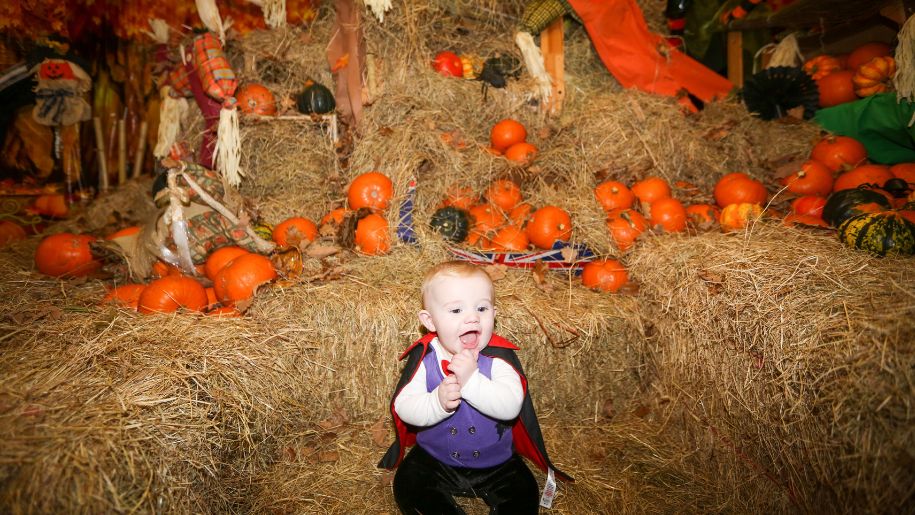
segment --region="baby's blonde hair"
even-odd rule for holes
[[[470,277],[476,275],[486,278],[495,296],[494,286],[489,275],[483,268],[466,261],[454,260],[440,263],[434,266],[427,271],[424,276],[421,289],[421,299],[424,305],[429,288],[429,286],[434,279],[441,276],[464,277]]]

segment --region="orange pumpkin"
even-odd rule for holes
[[[814,226],[829,228],[829,225],[822,217],[806,214],[789,213],[783,220],[783,224],[787,226],[793,226],[799,224],[801,225]]]
[[[839,59],[831,55],[821,54],[806,61],[803,66],[803,70],[815,81],[843,68],[842,64]]]
[[[212,286],[204,288],[207,296],[207,304],[206,309],[210,310],[214,309],[219,306],[219,302],[215,292],[215,290]]]
[[[207,256],[204,267],[204,275],[213,282],[217,274],[222,268],[237,257],[250,253],[248,250],[237,246],[224,246],[213,251]]]
[[[38,271],[44,274],[57,277],[76,277],[89,275],[101,267],[101,263],[93,258],[89,244],[97,239],[93,236],[81,234],[59,233],[44,238],[39,244],[35,253],[35,263]]]
[[[0,247],[4,246],[10,243],[26,239],[27,234],[24,228],[18,224],[14,222],[6,220],[0,220]]]
[[[371,255],[379,255],[387,253],[391,247],[391,239],[389,226],[387,221],[381,216],[377,214],[370,214],[358,221],[355,233],[355,238],[356,250],[364,254]]]
[[[140,233],[140,226],[130,226],[119,230],[104,237],[107,240],[112,240],[123,237],[131,236]]]
[[[499,152],[504,152],[510,147],[518,143],[526,142],[527,132],[523,124],[511,118],[500,120],[500,121],[493,125],[490,132],[490,143],[491,147]]]
[[[768,199],[768,193],[764,185],[759,181],[752,178],[741,172],[733,172],[723,176],[716,184],[713,191],[713,195],[718,206],[723,208],[731,204],[749,203],[754,204],[762,204]]]
[[[362,208],[367,208],[375,211],[382,210],[387,208],[393,196],[393,183],[388,177],[381,173],[376,171],[364,173],[356,177],[349,186],[347,196],[350,209],[355,210]]]
[[[892,48],[888,44],[880,42],[870,42],[861,45],[851,52],[848,57],[846,63],[846,68],[853,72],[857,70],[862,65],[869,62],[876,57],[890,55]]]
[[[569,241],[572,231],[571,217],[568,212],[556,206],[549,205],[536,209],[526,227],[526,233],[531,243],[540,249],[551,249],[555,241]]]
[[[170,275],[150,282],[143,290],[138,299],[138,311],[145,314],[154,313],[168,313],[173,312],[181,308],[193,311],[203,311],[207,305],[207,298],[205,290],[202,284],[190,277],[182,275]]]
[[[132,283],[125,284],[111,288],[103,298],[102,304],[112,303],[120,306],[129,308],[135,311],[138,309],[139,298],[142,292],[147,286],[144,284],[136,284]]]
[[[325,215],[320,221],[320,226],[322,227],[326,225],[338,226],[343,223],[344,218],[347,211],[346,208],[339,207],[332,210]]]
[[[275,98],[271,91],[261,84],[253,83],[247,83],[238,88],[235,94],[239,109],[245,113],[266,116],[272,116],[276,114],[277,110]]]
[[[866,164],[853,169],[838,176],[834,183],[834,191],[857,188],[858,186],[866,184],[874,185],[878,188],[882,188],[887,180],[894,178],[888,166],[875,164]]]
[[[824,77],[817,82],[819,93],[819,103],[820,107],[831,107],[855,100],[859,97],[855,94],[855,89],[853,81],[854,72],[847,70],[841,70],[832,73]]]
[[[685,230],[687,217],[686,210],[680,201],[672,197],[666,197],[654,201],[650,206],[650,218],[651,226],[656,227],[660,227],[666,232],[680,232]]]
[[[805,195],[798,198],[791,202],[792,213],[800,215],[806,215],[822,217],[823,209],[825,206],[827,199],[821,196],[813,195]]]
[[[212,316],[222,318],[238,318],[242,316],[240,312],[236,308],[232,306],[222,306],[213,308],[206,312],[206,316]]]
[[[318,228],[311,220],[301,217],[292,217],[283,221],[276,225],[272,233],[273,240],[281,247],[298,246],[303,241],[314,241],[318,235]]]
[[[643,204],[650,204],[659,199],[663,198],[670,197],[671,193],[671,187],[665,179],[655,176],[651,176],[634,183],[631,189],[632,193]]]
[[[614,209],[633,207],[632,206],[636,197],[626,185],[619,181],[610,180],[602,183],[595,187],[594,192],[595,197],[606,213]]]
[[[894,177],[902,179],[912,187],[915,187],[915,163],[899,163],[890,167],[890,172]]]
[[[890,89],[890,85],[896,71],[896,62],[891,56],[880,56],[874,58],[870,61],[858,67],[852,80],[855,88],[855,92],[858,96],[863,97],[885,92]]]
[[[225,306],[233,306],[237,302],[251,298],[259,287],[275,279],[277,275],[276,271],[270,259],[260,254],[248,253],[237,257],[224,266],[216,275],[213,281],[214,291],[218,300]]]
[[[493,249],[502,252],[519,252],[527,250],[530,242],[525,230],[518,226],[514,225],[508,225],[498,230],[489,242]]]
[[[520,203],[511,210],[508,217],[511,222],[516,225],[522,227],[528,222],[533,212],[533,206],[528,203]]]
[[[486,191],[484,196],[490,203],[497,206],[506,212],[510,212],[522,199],[522,195],[520,187],[513,181],[508,179],[500,179],[492,182],[490,186]]]
[[[851,137],[830,135],[822,139],[814,145],[811,154],[811,158],[823,164],[830,170],[834,172],[852,168],[857,166],[867,158],[867,152],[865,147],[857,140]]]
[[[687,206],[685,210],[689,221],[696,226],[702,227],[717,223],[719,215],[719,210],[715,205],[701,203]]]
[[[603,259],[605,260],[592,261],[585,264],[582,268],[581,280],[585,287],[597,290],[614,293],[620,290],[628,281],[628,273],[625,267],[618,260],[612,259]]]
[[[473,232],[485,233],[496,230],[505,224],[505,218],[501,210],[491,204],[479,204],[471,207],[468,211],[474,221],[473,226]]]
[[[822,164],[815,160],[809,160],[800,165],[799,169],[781,180],[782,184],[785,185],[790,192],[800,195],[813,195],[826,196],[833,190],[833,176],[832,171]]]
[[[606,224],[612,240],[620,251],[625,251],[631,248],[635,241],[648,227],[648,222],[643,215],[632,209],[616,209],[608,213],[608,218]]]
[[[722,210],[719,219],[722,230],[727,231],[741,230],[748,226],[751,222],[760,217],[762,213],[762,208],[759,204],[751,203],[736,203],[725,206]]]
[[[65,195],[61,194],[48,194],[37,197],[29,210],[37,214],[54,218],[63,218],[67,216],[69,212],[69,207]]]
[[[520,164],[527,164],[533,161],[538,152],[537,147],[527,142],[522,142],[511,145],[504,152],[504,157],[510,161]]]
[[[471,187],[464,187],[457,185],[451,185],[445,193],[445,197],[441,205],[443,207],[451,206],[462,209],[468,210],[478,202],[478,196]]]

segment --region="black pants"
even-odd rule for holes
[[[538,514],[539,494],[537,481],[520,456],[516,454],[506,462],[494,467],[479,469],[452,467],[439,462],[416,444],[411,450],[398,468],[393,481],[394,496],[401,513],[430,515],[466,513],[455,503],[454,496],[482,498],[490,508],[490,514]]]

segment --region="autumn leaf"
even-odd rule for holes
[[[346,53],[338,59],[331,68],[331,73],[335,73],[341,69],[345,68],[349,63],[350,58],[350,54]]]
[[[318,461],[322,463],[330,463],[335,462],[339,460],[339,453],[336,451],[320,451],[318,454]]]
[[[504,265],[492,265],[484,267],[484,271],[489,275],[491,280],[495,282],[504,278],[507,274],[507,267]]]
[[[561,249],[560,253],[564,261],[571,262],[575,261],[578,257],[578,251],[574,248],[570,246],[566,246]]]
[[[370,430],[373,443],[380,447],[385,447],[388,443],[391,437],[387,417],[381,417],[372,425]]]
[[[548,265],[541,261],[536,263],[532,269],[532,274],[536,287],[542,291],[546,292],[550,292],[554,289],[551,284],[547,282],[546,274],[549,269]]]

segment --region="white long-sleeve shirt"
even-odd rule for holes
[[[467,402],[483,414],[498,420],[512,420],[520,413],[523,400],[523,390],[519,375],[511,366],[500,359],[494,357],[491,372],[491,378],[488,378],[477,369],[460,391],[463,402]],[[453,412],[446,411],[439,402],[438,387],[427,393],[425,364],[421,362],[411,381],[403,388],[394,402],[394,408],[399,417],[406,423],[418,427],[425,427],[433,425],[451,416]],[[439,360],[451,360],[452,356],[439,342],[436,336],[430,343],[436,353]]]

